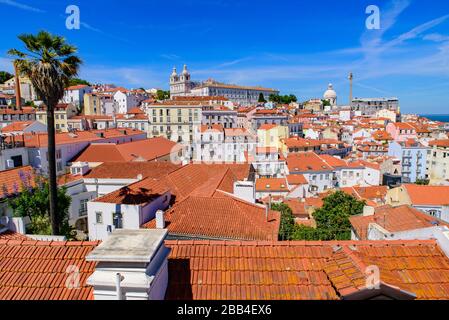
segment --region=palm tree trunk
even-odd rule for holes
[[[59,225],[57,209],[57,200],[56,159],[55,127],[54,120],[54,110],[53,106],[47,106],[47,113],[48,147],[48,163],[49,185],[49,193],[50,217],[53,235],[59,235]]]

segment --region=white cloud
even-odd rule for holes
[[[447,42],[449,41],[449,37],[448,35],[444,35],[436,33],[432,33],[434,34],[429,34],[424,36],[423,39],[426,40],[436,42]]]
[[[3,4],[11,6],[24,10],[41,13],[45,12],[45,11],[38,8],[27,5],[16,1],[10,0],[0,0],[0,4]]]

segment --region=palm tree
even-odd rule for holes
[[[55,138],[54,110],[60,99],[62,99],[64,94],[64,90],[72,77],[76,76],[82,61],[76,56],[77,48],[67,43],[63,37],[53,35],[45,31],[40,31],[37,35],[29,34],[23,34],[18,36],[25,46],[26,51],[20,51],[16,49],[12,49],[8,51],[9,55],[15,58],[14,63],[17,67],[19,72],[27,76],[31,81],[38,97],[45,104],[47,112],[48,142],[48,165],[49,187],[50,193],[49,210],[53,234],[58,236],[60,227],[57,209],[57,192],[56,169]]]

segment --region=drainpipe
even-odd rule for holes
[[[116,288],[117,300],[123,300],[121,286],[122,277],[120,273],[116,273]]]

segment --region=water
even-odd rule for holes
[[[432,114],[430,115],[421,115],[419,116],[424,117],[430,120],[434,121],[447,122],[449,123],[449,114],[445,115],[436,114]]]

